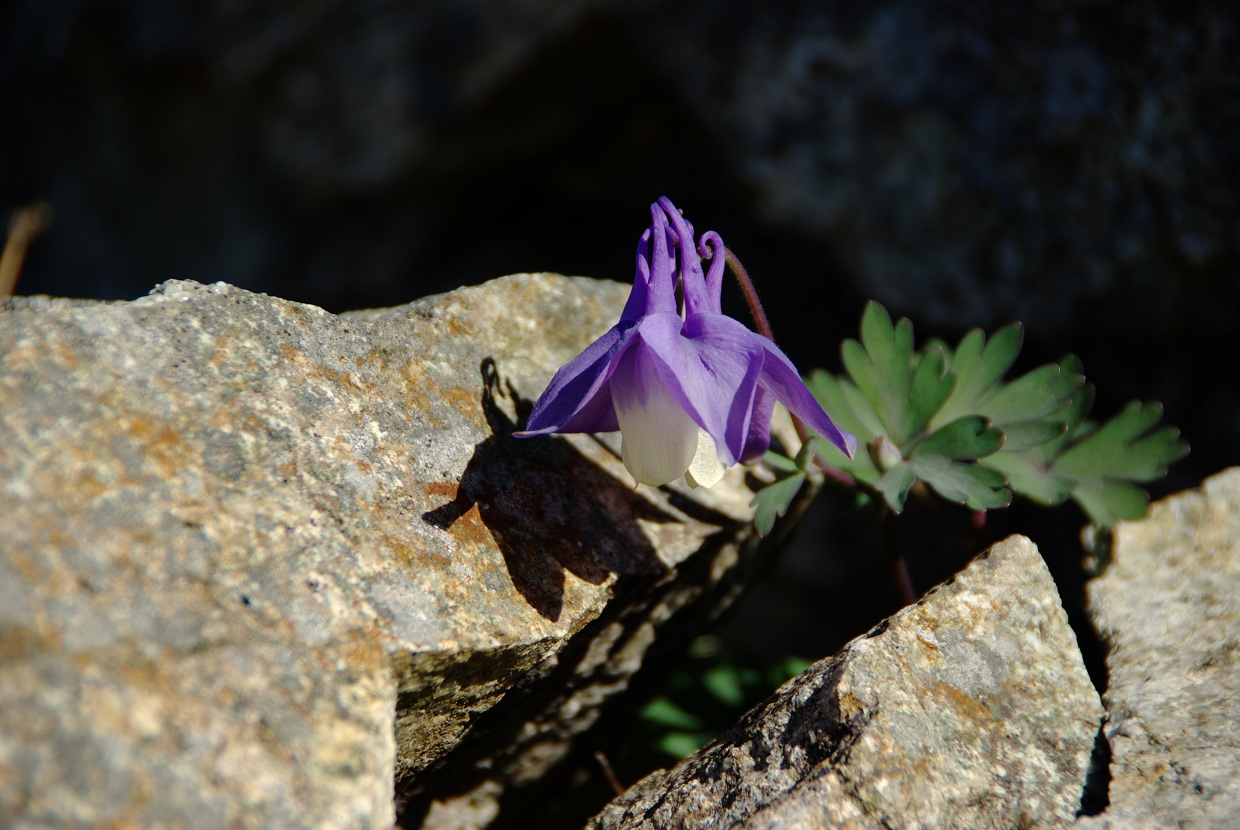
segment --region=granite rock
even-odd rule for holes
[[[634,489],[609,439],[584,436],[517,441],[509,435],[556,368],[614,322],[628,290],[621,284],[526,274],[391,309],[342,316],[227,286],[171,281],[133,303],[89,303],[18,297],[0,304],[0,823],[36,826],[379,827],[393,824],[395,790],[425,792],[421,774],[446,760],[480,724],[526,736],[508,741],[511,776],[492,773],[491,789],[536,782],[591,724],[665,633],[727,601],[756,550],[744,471],[736,468],[712,491]],[[548,681],[564,663],[572,667],[573,684]],[[506,719],[484,718],[502,701]]]
[[[1205,481],[1201,488],[1158,501],[1144,520],[1120,523],[1111,534],[1094,538],[1094,565],[1101,573],[1087,585],[1089,612],[1107,648],[1108,688],[1103,697],[1107,711],[1106,735],[1111,753],[1109,805],[1100,815],[1081,819],[1081,828],[1167,827],[1206,828],[1230,826],[1240,814],[1240,469],[1231,469]]]
[[[788,683],[723,736],[670,770],[657,772],[637,784],[593,819],[592,828],[628,828],[923,827],[1061,827],[1071,823],[1080,806],[1091,754],[1102,718],[1102,706],[1087,674],[1053,581],[1035,546],[1025,537],[1011,537],[982,554],[957,576]]]

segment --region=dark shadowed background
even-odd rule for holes
[[[1024,368],[1075,351],[1100,391],[1095,413],[1108,417],[1130,398],[1161,400],[1194,449],[1154,491],[1182,489],[1240,460],[1240,389],[1235,381],[1240,272],[1240,14],[1230,2],[987,2],[763,3],[698,0],[682,3],[527,0],[238,2],[234,0],[14,0],[0,9],[0,212],[43,201],[55,211],[52,227],[30,250],[18,292],[133,299],[167,278],[222,281],[335,310],[391,305],[514,272],[539,270],[630,280],[635,245],[654,199],[668,194],[699,229],[716,229],[747,264],[767,303],[776,335],[799,366],[838,368],[838,341],[855,334],[862,303],[872,297],[915,322],[919,336],[957,338],[970,327],[1026,322]],[[731,632],[747,648],[820,656],[893,609],[894,601],[873,529],[825,505],[810,518],[793,554]],[[1071,605],[1081,513],[1069,508],[1013,510],[991,522],[993,536],[1021,529],[1043,546]],[[906,533],[915,577],[922,589],[958,565],[973,548],[932,539],[912,515]]]

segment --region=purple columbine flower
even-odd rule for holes
[[[714,486],[732,464],[756,460],[769,448],[771,415],[778,400],[812,429],[852,458],[857,444],[853,435],[838,429],[807,388],[793,365],[774,343],[721,312],[721,295],[726,249],[715,231],[704,233],[695,248],[693,229],[666,196],[650,207],[654,221],[639,240],[635,283],[618,323],[557,372],[534,407],[522,437],[561,433],[622,432],[621,452],[625,466],[638,482],[658,487],[684,475],[690,486]],[[683,284],[683,307],[677,303],[677,276]],[[709,260],[709,270],[703,273],[702,256]]]

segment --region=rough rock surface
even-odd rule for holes
[[[510,765],[535,782],[592,722],[668,626],[724,601],[757,546],[747,523],[750,493],[738,468],[712,491],[634,489],[611,446],[588,436],[517,441],[508,434],[554,370],[613,322],[627,294],[623,285],[535,274],[508,278],[394,309],[343,316],[218,284],[169,282],[134,303],[85,303],[19,297],[0,308],[0,826],[159,825],[206,827],[391,826],[395,783],[408,790],[501,700],[525,731],[510,746],[539,760]],[[547,683],[567,660],[575,681]],[[495,772],[492,791],[513,783]]]
[[[733,828],[1054,827],[1069,825],[1078,810],[1102,713],[1053,582],[1035,546],[1023,537],[1011,537],[980,556],[956,577],[794,679],[722,737],[670,770],[648,776],[592,820],[593,828]]]
[[[1120,523],[1097,559],[1102,574],[1088,584],[1088,610],[1108,648],[1107,735],[1112,755],[1109,806],[1101,815],[1081,820],[1083,829],[1142,826],[1210,828],[1232,826],[1240,814],[1240,469],[1232,469],[1207,480],[1199,490],[1179,494],[1156,503],[1144,521]]]

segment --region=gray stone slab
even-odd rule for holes
[[[1110,538],[1103,538],[1096,558],[1101,574],[1087,585],[1089,612],[1108,647],[1107,734],[1112,754],[1109,808],[1099,816],[1081,820],[1080,826],[1091,828],[1140,826],[1199,828],[1230,827],[1240,820],[1240,469],[1229,470],[1205,481],[1201,488],[1158,501],[1144,520],[1118,524]]]
[[[961,574],[788,683],[729,732],[670,771],[647,777],[595,818],[592,828],[622,828],[925,827],[1062,827],[1072,822],[1081,802],[1090,755],[1102,717],[1101,704],[1087,674],[1053,582],[1034,544],[1022,537],[1010,537],[973,561]]]
[[[586,436],[519,441],[508,434],[556,369],[615,321],[629,289],[621,284],[526,274],[391,309],[343,315],[226,286],[171,281],[134,303],[90,303],[17,298],[0,305],[0,825],[40,826],[383,827],[394,821],[394,793],[454,750],[484,712],[570,657],[580,669],[558,697],[519,711],[533,723],[492,789],[542,777],[641,663],[647,649],[684,609],[726,601],[736,576],[757,552],[743,470],[736,469],[712,491],[634,489],[610,442]]]

